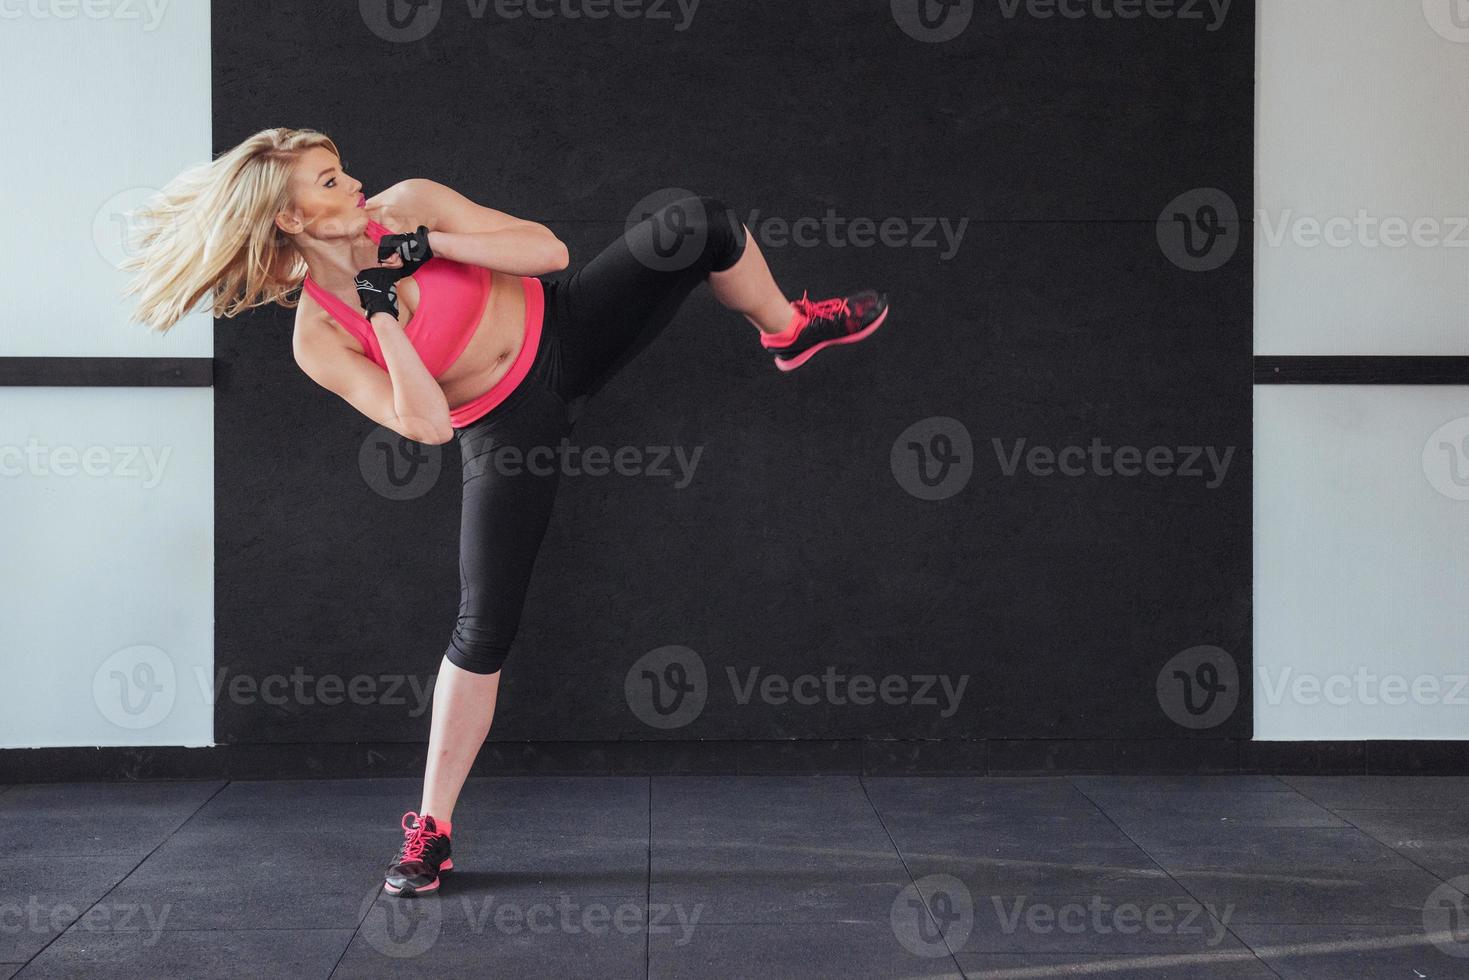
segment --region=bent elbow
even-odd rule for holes
[[[551,251],[549,259],[552,265],[548,271],[555,272],[564,270],[570,265],[569,248],[558,238],[553,237]]]

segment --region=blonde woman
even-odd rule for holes
[[[485,207],[432,180],[407,179],[370,198],[344,169],[334,142],[313,130],[270,129],[260,132],[211,163],[180,175],[136,218],[140,229],[128,292],[139,297],[136,320],[164,332],[202,302],[224,318],[270,302],[296,308],[293,349],[300,370],[373,421],[419,443],[460,443],[463,473],[460,610],[436,682],[423,793],[419,808],[403,816],[404,841],[384,878],[388,893],[405,896],[434,892],[451,864],[450,845],[454,805],[493,720],[501,668],[518,629],[524,598],[559,480],[550,454],[571,428],[567,403],[594,393],[666,327],[690,292],[706,279],[721,304],[746,316],[779,370],[795,370],[823,349],[871,336],[887,317],[886,297],[872,291],[824,301],[786,300],[757,245],[726,205],[708,196],[674,201],[631,227],[590,262],[563,280],[543,278],[568,267],[568,248],[545,226]]]

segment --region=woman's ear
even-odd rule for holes
[[[277,213],[274,220],[277,227],[287,235],[294,235],[299,234],[303,231],[305,226],[298,212],[292,209]]]

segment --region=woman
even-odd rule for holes
[[[559,476],[554,466],[531,465],[570,432],[569,403],[594,393],[666,327],[692,289],[707,279],[716,298],[757,327],[763,348],[783,372],[800,367],[820,350],[869,337],[887,317],[886,299],[872,291],[821,302],[787,300],[774,281],[758,246],[724,203],[709,197],[685,197],[644,218],[572,276],[555,282],[542,277],[568,267],[568,249],[547,227],[478,205],[432,180],[407,179],[369,200],[343,168],[335,144],[315,130],[270,129],[260,132],[210,164],[183,173],[137,216],[141,235],[127,269],[138,274],[127,291],[141,296],[135,320],[164,332],[208,296],[215,316],[231,317],[270,301],[297,308],[292,347],[301,370],[372,420],[414,441],[439,444],[458,439],[463,465],[460,613],[436,681],[424,788],[419,810],[403,815],[404,842],[386,875],[385,890],[403,897],[435,891],[449,868],[453,807],[493,719],[501,668],[516,633],[533,565],[550,514]]]

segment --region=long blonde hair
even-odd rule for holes
[[[123,294],[141,296],[132,319],[164,334],[209,295],[214,317],[233,317],[252,308],[274,302],[290,308],[298,302],[288,297],[306,278],[306,263],[274,223],[276,214],[290,205],[289,177],[298,158],[311,147],[325,147],[341,160],[336,145],[325,135],[310,129],[273,128],[258,132],[212,162],[182,172],[130,218],[134,236],[123,269],[137,274]]]

